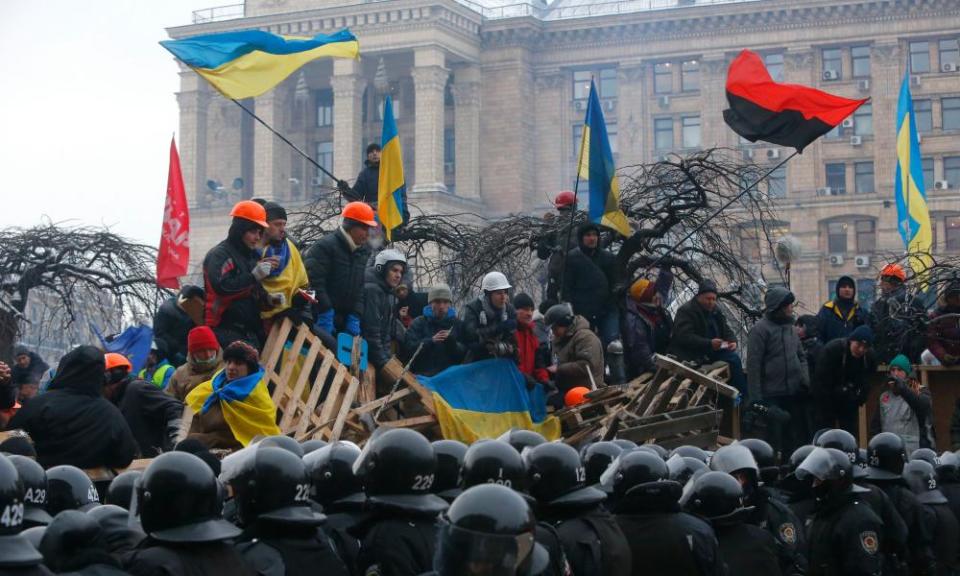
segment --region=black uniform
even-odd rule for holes
[[[257,523],[247,528],[236,547],[242,556],[260,576],[294,576],[320,574],[334,576],[347,576],[348,572],[343,562],[335,553],[326,535],[315,527],[287,525],[273,522]]]
[[[717,539],[713,530],[708,523],[692,515],[680,511],[679,507],[675,504],[668,510],[646,514],[617,514],[616,518],[629,545],[634,561],[633,574],[639,576],[721,576],[725,573]]]
[[[112,399],[123,415],[139,447],[140,454],[145,458],[154,457],[162,452],[172,450],[183,412],[183,403],[151,383],[138,379],[132,379],[123,385],[118,397]]]
[[[433,561],[437,536],[436,515],[416,515],[410,512],[383,511],[371,520],[367,526],[358,526],[354,533],[362,532],[360,553],[358,559],[359,573],[368,576],[413,576],[431,570]]]
[[[359,504],[356,510],[327,508],[327,521],[322,528],[330,540],[336,552],[345,565],[349,574],[356,576],[360,574],[358,565],[361,543],[359,539],[350,532],[367,519],[367,515],[361,512]]]
[[[628,542],[615,518],[599,504],[585,509],[581,508],[572,510],[540,509],[537,516],[554,529],[561,542],[566,558],[575,576],[595,575],[600,576],[628,576],[631,572],[631,551]]]
[[[907,528],[907,544],[906,548],[907,556],[904,560],[908,563],[912,571],[923,574],[933,574],[935,559],[932,548],[934,537],[932,530],[935,523],[935,518],[932,512],[924,508],[919,502],[915,494],[906,487],[896,482],[882,482],[877,485],[885,492],[904,521]]]
[[[942,480],[939,486],[941,493],[945,496],[948,501],[948,505],[956,517],[960,520],[960,483],[952,482],[948,483]]]
[[[750,500],[750,504],[756,507],[750,519],[751,523],[767,531],[774,539],[781,573],[785,575],[800,575],[806,573],[807,561],[805,554],[806,548],[803,525],[792,509],[783,502],[773,497],[770,491],[764,487],[758,487]],[[723,543],[721,538],[721,548]]]
[[[549,561],[547,573],[551,576],[571,576],[572,570],[566,556],[560,536],[554,527],[546,523],[538,523],[536,527],[535,538],[536,543],[540,544],[547,552],[549,556]]]
[[[138,547],[125,558],[124,566],[131,575],[152,576],[208,576],[212,574],[220,574],[232,576],[257,576],[256,572],[251,569],[232,546],[224,542],[191,543],[180,545],[160,542],[148,537]]]
[[[713,526],[719,544],[720,556],[726,566],[727,573],[731,575],[778,575],[782,573],[778,560],[781,550],[773,536],[766,530],[758,526],[745,523]]]
[[[881,573],[882,522],[868,505],[858,500],[858,493],[837,494],[830,503],[825,503],[816,513],[808,534],[809,550],[809,576],[875,576]]]
[[[906,524],[886,493],[877,486],[870,484],[863,484],[862,488],[870,491],[859,495],[861,500],[870,506],[883,523],[882,546],[884,573],[896,574],[905,569],[905,564],[907,556],[907,546],[908,532]]]
[[[935,518],[934,529],[933,551],[936,559],[936,575],[941,576],[952,576],[957,574],[960,569],[960,524],[947,503],[940,504],[924,504],[924,508],[931,512]]]

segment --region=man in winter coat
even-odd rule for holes
[[[549,369],[553,372],[557,387],[562,395],[572,388],[582,386],[593,389],[603,385],[604,377],[604,361],[603,350],[600,340],[590,329],[588,321],[582,315],[574,315],[568,304],[557,304],[549,309],[545,316],[545,321],[550,327],[552,331],[557,364]]]
[[[14,362],[11,375],[11,382],[18,390],[18,399],[23,400],[28,400],[37,394],[38,385],[43,375],[49,367],[39,356],[22,345],[14,349]]]
[[[817,407],[818,428],[841,428],[857,436],[858,409],[865,401],[869,393],[869,378],[876,370],[876,358],[871,348],[873,334],[868,326],[860,326],[852,332],[848,338],[836,339],[824,346],[817,361],[817,371],[812,390]]]
[[[80,346],[66,354],[59,363],[56,376],[51,382],[48,392],[34,399],[18,411],[8,424],[8,429],[22,429],[30,435],[36,447],[38,462],[45,468],[67,463],[80,468],[126,468],[137,454],[137,443],[122,413],[103,396],[105,364],[103,351],[91,346]]]
[[[596,330],[605,346],[619,337],[619,312],[614,295],[619,287],[619,276],[616,257],[611,252],[600,248],[600,226],[593,223],[585,223],[577,231],[578,247],[571,250],[567,255],[566,270],[561,297],[572,304],[575,313],[587,319],[592,329]]]
[[[462,329],[452,306],[452,294],[450,288],[445,285],[438,285],[428,292],[429,305],[421,316],[417,317],[406,331],[404,344],[406,355],[411,358],[419,346],[423,346],[410,368],[413,373],[431,376],[451,366],[459,364],[462,360],[465,349],[460,339]]]
[[[913,368],[906,356],[901,354],[889,362],[889,376],[885,384],[885,390],[880,394],[878,406],[871,424],[870,436],[885,432],[893,432],[902,438],[908,455],[920,448],[934,448],[931,420],[932,416],[931,396],[927,387],[921,386],[914,376]]]
[[[513,303],[517,316],[517,328],[516,332],[518,368],[525,377],[529,389],[537,383],[545,384],[549,382],[549,374],[547,367],[550,363],[550,350],[548,342],[541,342],[536,333],[536,326],[533,320],[535,308],[533,298],[522,292],[514,298]]]
[[[954,366],[960,363],[960,280],[954,279],[948,283],[940,295],[935,309],[931,312],[927,330],[927,348],[931,356],[943,366]],[[923,364],[932,363],[925,360]]]
[[[546,270],[547,278],[546,292],[548,301],[556,302],[559,294],[564,254],[577,247],[577,237],[569,231],[572,225],[570,211],[574,209],[575,199],[574,193],[568,190],[558,193],[555,197],[553,202],[556,212],[546,213],[543,218],[546,225],[554,228],[551,232],[547,232],[538,238],[535,247],[538,259],[547,262]]]
[[[843,276],[838,279],[836,286],[836,294],[833,299],[823,304],[817,316],[819,323],[819,340],[825,344],[831,340],[848,336],[851,331],[857,327],[866,323],[868,314],[860,307],[856,297],[856,283],[850,276]]]
[[[798,410],[797,396],[809,386],[809,376],[805,355],[793,325],[793,305],[796,297],[784,287],[774,287],[767,291],[765,298],[765,316],[752,327],[748,337],[747,378],[749,389],[748,401],[770,407],[776,407],[790,413],[790,423],[785,426],[777,426],[770,430],[778,429],[783,434],[770,434],[768,440],[777,452],[790,453],[808,439],[803,437],[794,437],[794,423],[804,422],[806,416]]]
[[[515,308],[509,303],[509,291],[512,287],[501,272],[491,272],[485,275],[481,283],[482,294],[475,300],[464,307],[462,322],[463,332],[463,342],[467,349],[464,362],[467,363],[497,357],[516,359],[516,341],[514,335],[517,325]]]
[[[165,391],[181,401],[185,400],[187,394],[200,384],[211,379],[216,372],[223,367],[222,351],[214,334],[208,326],[197,326],[189,332],[187,338],[187,363],[179,367],[174,373]]]
[[[364,336],[368,344],[368,357],[370,362],[379,372],[393,357],[393,344],[397,337],[396,325],[397,321],[394,315],[396,300],[394,290],[400,283],[406,267],[406,258],[404,254],[394,249],[387,249],[377,254],[373,268],[368,269],[364,290],[364,312],[362,322]]]
[[[338,188],[349,201],[357,201],[366,203],[376,208],[378,201],[379,170],[381,157],[381,146],[376,143],[369,143],[366,149],[366,159],[364,163],[364,167],[359,173],[352,188],[344,181],[338,181]]]
[[[926,318],[925,307],[919,298],[908,296],[905,285],[906,273],[899,264],[889,264],[882,269],[880,275],[880,296],[871,309],[869,317],[869,324],[875,336],[875,352],[879,362],[886,363],[898,354],[903,353],[913,363],[918,363],[926,342],[926,329],[924,325]]]
[[[289,317],[295,322],[310,318],[307,301],[300,293],[301,289],[306,289],[309,283],[307,273],[299,251],[293,241],[288,238],[286,231],[287,213],[284,207],[274,202],[263,203],[265,209],[268,226],[264,234],[264,245],[261,256],[268,259],[275,258],[278,263],[261,283],[266,293],[266,305],[260,314],[264,324],[264,332],[268,334],[273,324],[278,318]]]
[[[258,245],[267,226],[265,209],[255,201],[245,200],[236,204],[231,212],[232,220],[227,239],[221,242],[208,252],[203,263],[206,300],[205,323],[212,328],[223,348],[236,340],[244,340],[256,347],[261,345],[265,338],[259,316],[260,305],[265,296],[260,282],[278,265],[277,259],[259,259]]]
[[[165,345],[168,354],[168,358],[174,366],[179,366],[186,362],[187,351],[186,346],[187,334],[193,327],[203,324],[205,297],[203,288],[196,286],[184,285],[178,295],[170,298],[162,303],[153,318],[154,340]]]
[[[804,423],[796,423],[795,438],[810,439],[815,429],[815,405],[811,390],[815,387],[813,383],[816,376],[816,363],[823,345],[819,338],[819,322],[816,316],[809,314],[798,316],[795,326],[806,359],[810,385],[798,395],[797,400],[801,410],[807,416]]]
[[[659,271],[656,281],[652,282],[646,278],[639,278],[631,285],[626,298],[625,313],[621,319],[621,333],[628,374],[630,378],[655,370],[653,359],[654,354],[666,354],[670,341],[670,337],[673,327],[673,320],[669,312],[663,305],[667,301],[673,282],[673,275],[667,267]]]
[[[351,202],[345,206],[342,212],[342,224],[335,232],[328,234],[316,242],[305,252],[304,261],[311,287],[314,291],[317,302],[315,306],[316,320],[314,327],[332,336],[337,332],[345,331],[354,336],[360,335],[360,322],[364,309],[364,275],[370,254],[367,244],[370,229],[377,226],[373,209],[368,205],[361,202]]]

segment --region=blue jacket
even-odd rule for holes
[[[867,314],[856,301],[845,316],[835,300],[830,300],[822,306],[817,316],[819,324],[818,337],[823,344],[837,338],[845,338],[857,327],[867,322]]]

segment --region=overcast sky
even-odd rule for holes
[[[6,207],[0,211],[0,226],[28,226],[40,223],[45,216],[55,221],[72,220],[78,223],[110,226],[113,230],[143,242],[158,245],[166,187],[169,140],[178,127],[178,110],[175,95],[179,82],[177,67],[171,55],[156,42],[166,38],[165,27],[191,23],[191,11],[230,2],[222,0],[0,0],[0,79],[0,115],[0,191]]]

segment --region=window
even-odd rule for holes
[[[316,91],[316,127],[328,127],[333,125],[333,91],[330,89]]]
[[[325,141],[316,143],[316,157],[317,163],[331,173],[333,168],[333,142],[329,141]],[[330,183],[331,181],[328,176],[319,170],[317,170],[316,175],[323,183]]]
[[[945,218],[945,242],[947,251],[960,251],[960,216],[950,216]]]
[[[871,73],[870,48],[869,46],[857,46],[851,48],[852,69],[852,74],[854,78],[869,77]]]
[[[825,80],[830,79],[840,79],[842,76],[842,51],[838,48],[830,48],[822,50],[822,65],[823,77]],[[831,72],[836,74],[835,78],[827,78],[827,74]]]
[[[876,298],[876,280],[873,278],[861,278],[856,279],[857,287],[857,298],[861,306],[865,312],[869,312],[870,309]]]
[[[657,63],[654,67],[654,90],[655,94],[668,94],[672,92],[672,68],[671,63],[667,62],[668,63]]]
[[[616,122],[610,122],[608,121],[606,126],[607,130],[608,139],[611,149],[611,153],[615,156],[618,152],[618,130]]]
[[[573,72],[573,96],[575,100],[585,100],[589,98],[590,84],[592,76],[592,72],[588,70],[579,70]]]
[[[784,57],[783,53],[772,53],[764,55],[764,60],[767,70],[774,81],[782,82],[784,77]]]
[[[960,186],[960,157],[945,157],[943,160],[943,176],[945,181],[949,182],[952,187]]]
[[[701,144],[700,116],[686,116],[681,119],[682,129],[682,148],[698,148]]]
[[[955,70],[960,64],[960,42],[956,39],[939,40],[939,61],[942,72],[946,65],[953,65]]]
[[[392,95],[392,104],[393,112],[395,120],[399,120],[401,115],[400,113],[402,108],[400,100],[398,95]],[[381,122],[383,120],[383,116],[385,103],[385,98],[380,98],[377,110],[378,118]]]
[[[599,92],[598,96],[601,98],[616,98],[618,94],[618,81],[617,70],[614,68],[604,68],[599,70],[599,83],[598,88]]]
[[[826,166],[826,186],[832,189],[833,194],[845,194],[846,174],[846,166],[842,163],[828,163]]]
[[[960,130],[960,97],[942,98],[942,126],[943,130]]]
[[[855,111],[853,116],[854,122],[854,134],[861,136],[873,136],[872,109],[872,104],[866,103],[861,106]]]
[[[918,133],[931,133],[933,128],[932,115],[932,106],[930,100],[914,100],[914,109],[915,121]]]
[[[580,157],[579,155],[581,150],[582,145],[583,131],[583,124],[575,124],[573,127],[573,146],[572,148],[574,161],[579,161]]]
[[[868,162],[857,162],[854,164],[855,172],[855,193],[859,194],[870,193],[874,192],[874,163],[870,161]]]
[[[769,176],[767,182],[767,187],[769,196],[775,198],[784,198],[787,192],[786,185],[786,166],[781,166],[772,172]]]
[[[827,225],[827,236],[828,252],[832,254],[839,254],[846,253],[847,249],[847,224],[840,222],[832,222]]]
[[[758,232],[756,228],[742,228],[740,231],[740,255],[745,259],[755,261],[760,259],[760,244]]]
[[[824,135],[824,140],[839,140],[841,137],[841,126],[838,124]]]
[[[857,220],[855,223],[856,245],[858,253],[872,253],[876,248],[876,225],[874,220]]]
[[[909,42],[909,56],[910,72],[916,74],[930,72],[930,57],[929,42],[924,41],[920,42]]]
[[[921,159],[924,187],[927,192],[933,190],[934,186],[934,159],[930,157],[926,157]]]
[[[444,171],[446,174],[453,173],[455,169],[455,130],[452,128],[445,128],[444,133]]]
[[[694,91],[698,91],[700,88],[700,77],[699,62],[696,60],[683,61],[681,65],[681,90],[685,92]]]
[[[658,118],[654,120],[654,148],[657,150],[669,150],[673,148],[673,118]]]

